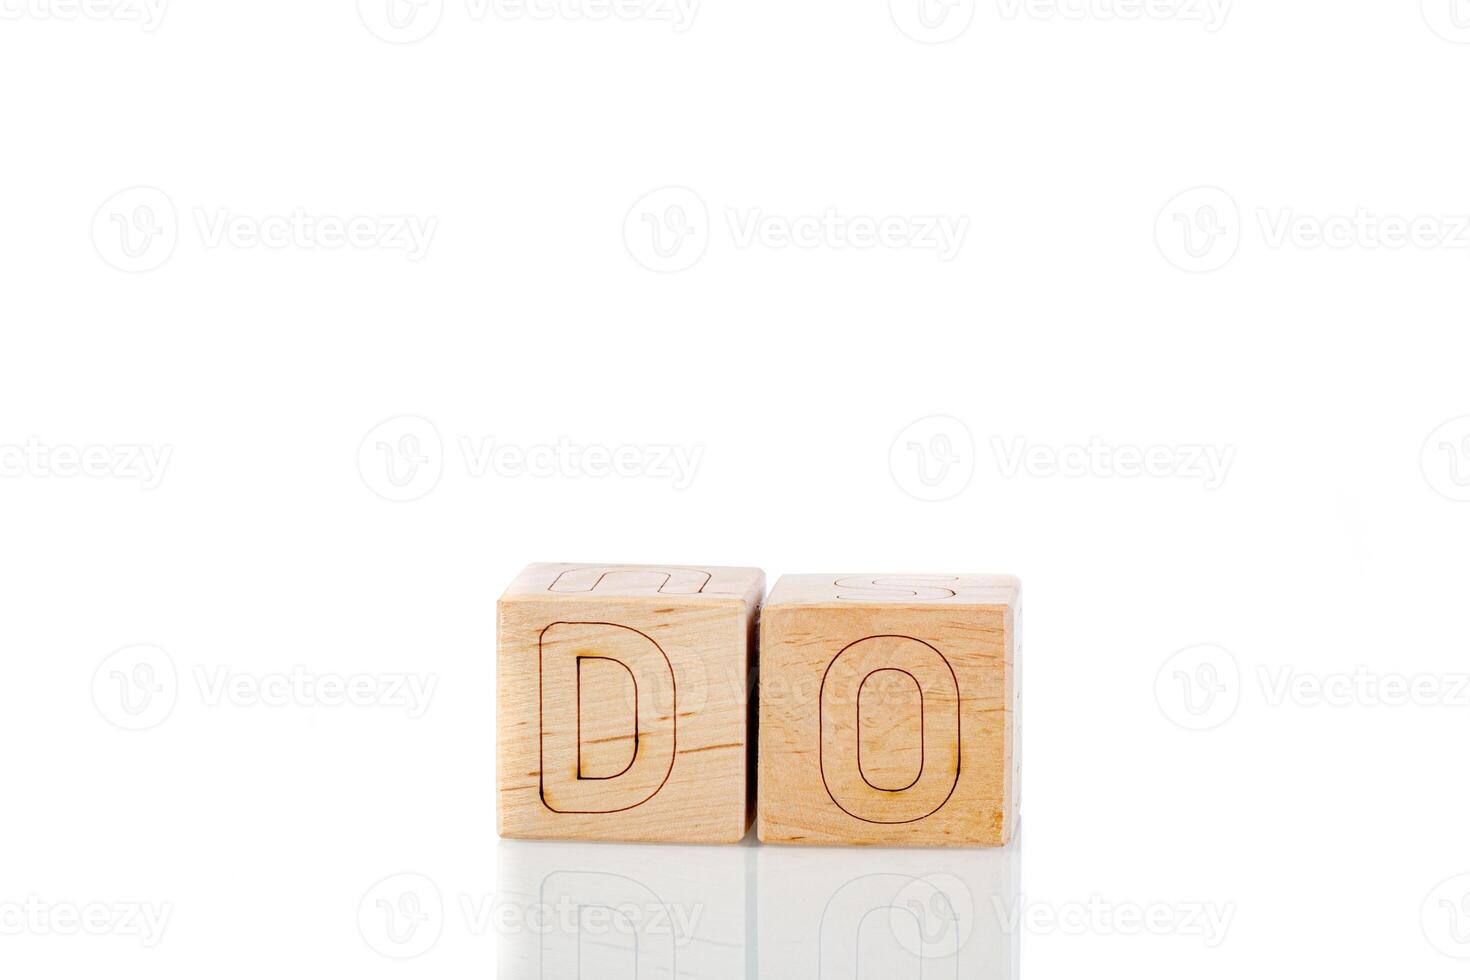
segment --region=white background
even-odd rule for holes
[[[514,7],[431,0],[392,26],[384,3],[116,4],[2,0],[3,133],[0,586],[3,629],[0,959],[5,975],[151,977],[339,972],[365,977],[490,975],[512,935],[468,927],[458,902],[501,895],[493,814],[493,602],[520,566],[534,560],[753,564],[768,572],[1011,571],[1026,583],[1023,900],[1035,910],[1213,907],[1231,914],[1225,936],[1134,933],[1089,919],[1076,928],[1021,927],[1022,976],[1461,976],[1470,936],[1469,840],[1464,831],[1470,449],[1464,290],[1470,259],[1463,96],[1470,71],[1470,10],[1463,1],[1314,4],[988,0],[660,5]],[[402,872],[427,876],[446,903],[432,946],[406,962],[358,926],[376,882]],[[127,926],[129,902],[167,912],[161,936]],[[658,464],[667,446],[698,462],[688,480]],[[416,707],[393,692],[406,675],[432,688]],[[931,248],[943,223],[965,229],[956,249]],[[333,704],[332,684],[362,677],[353,703]],[[97,936],[67,925],[67,909],[91,910]],[[621,447],[622,473],[596,474],[599,455]]]

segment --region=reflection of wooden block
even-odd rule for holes
[[[503,841],[498,845],[494,905],[485,911],[498,947],[498,977],[514,980],[576,978],[591,980],[729,980],[754,976],[754,902],[749,890],[756,848],[633,843],[614,846],[585,842],[560,843]],[[789,856],[802,852],[780,849]]]
[[[530,565],[507,589],[499,604],[497,683],[498,823],[502,837],[719,843],[739,841],[750,825],[753,806],[753,680],[756,619],[765,586],[761,570],[745,568],[564,565]]]
[[[760,685],[759,838],[765,842],[816,844],[997,845],[1009,842],[1017,820],[1017,740],[1020,585],[1009,576],[867,575],[783,575],[762,611]]]
[[[859,861],[842,849],[765,847],[753,849],[757,865],[758,973],[761,980],[809,980],[813,978],[962,978],[966,980],[1018,980],[1020,945],[1016,916],[1020,909],[1021,847],[958,850],[877,848],[865,849]]]

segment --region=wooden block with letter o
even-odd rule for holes
[[[753,568],[538,564],[529,566],[506,590],[498,605],[497,716],[497,805],[499,833],[504,837],[714,843],[740,841],[750,824],[753,810],[755,628],[764,589],[764,573]]]
[[[981,575],[794,575],[780,578],[762,611],[760,673],[760,737],[758,835],[763,842],[806,844],[1003,845],[1011,839],[1017,820],[1018,749],[1017,742],[1020,585],[1013,577]]]

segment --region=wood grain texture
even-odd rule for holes
[[[497,682],[497,818],[501,837],[529,838],[726,843],[740,841],[751,824],[754,806],[753,686],[757,623],[765,579],[760,569],[620,565],[535,564],[529,567],[507,588],[498,605]]]
[[[1019,753],[1018,749],[1020,584],[1014,577],[986,575],[783,575],[768,599],[761,617],[758,835],[763,843],[1000,846],[1012,839],[1018,816]]]

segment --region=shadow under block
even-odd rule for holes
[[[758,835],[766,843],[955,846],[1007,844],[1018,817],[1018,692],[1020,585],[1014,577],[982,575],[783,575],[769,596],[761,616]]]
[[[504,593],[498,604],[497,710],[497,816],[500,836],[520,838],[727,843],[739,841],[750,827],[754,806],[754,679],[757,619],[764,590],[764,573],[752,568],[539,564],[529,566]]]

